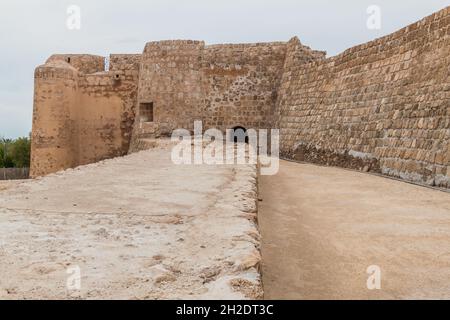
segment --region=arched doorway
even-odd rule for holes
[[[237,126],[233,128],[232,127],[231,141],[233,141],[236,143],[240,142],[249,144],[249,137],[248,139],[247,129],[241,126]]]

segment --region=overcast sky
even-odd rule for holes
[[[352,46],[371,40],[399,29],[449,5],[449,0],[258,0],[64,0],[0,0],[0,136],[13,138],[26,135],[31,131],[34,68],[44,62],[52,53],[89,53],[103,55],[111,53],[140,53],[146,42],[165,39],[186,39],[205,40],[207,44],[222,43],[285,41],[296,35],[300,38],[301,42],[315,49],[328,51],[328,55],[334,55]],[[381,30],[371,30],[367,28],[367,8],[371,5],[378,5],[381,10]],[[66,25],[68,16],[67,9],[72,4],[81,8],[81,30],[69,30]]]

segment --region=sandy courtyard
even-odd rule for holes
[[[176,166],[171,162],[169,149],[155,149],[70,170],[33,181],[24,182],[15,187],[13,183],[2,183],[0,193],[0,299],[54,299],[58,298],[115,299],[234,299],[257,298],[262,296],[260,276],[256,268],[259,264],[259,234],[255,225],[256,209],[256,167],[251,165],[229,166]],[[79,270],[81,278],[74,278]]]
[[[260,177],[260,194],[259,219],[262,237],[263,274],[265,298],[276,299],[450,299],[450,194],[381,177],[335,168],[329,168],[283,161],[277,176]],[[381,269],[381,290],[367,290],[368,275],[367,268],[375,265]]]

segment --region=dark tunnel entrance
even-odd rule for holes
[[[235,143],[241,142],[242,143],[249,143],[249,140],[246,128],[239,126],[237,126],[232,129],[232,135],[231,140]]]

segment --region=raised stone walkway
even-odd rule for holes
[[[231,166],[176,166],[170,161],[170,148],[159,148],[62,172],[32,181],[28,181],[0,192],[0,299],[35,298],[43,299],[68,298],[105,299],[231,299],[261,298],[262,290],[258,267],[260,260],[259,249],[259,234],[255,224],[256,212],[256,166],[249,165]],[[81,289],[77,289],[77,269],[81,274]]]

